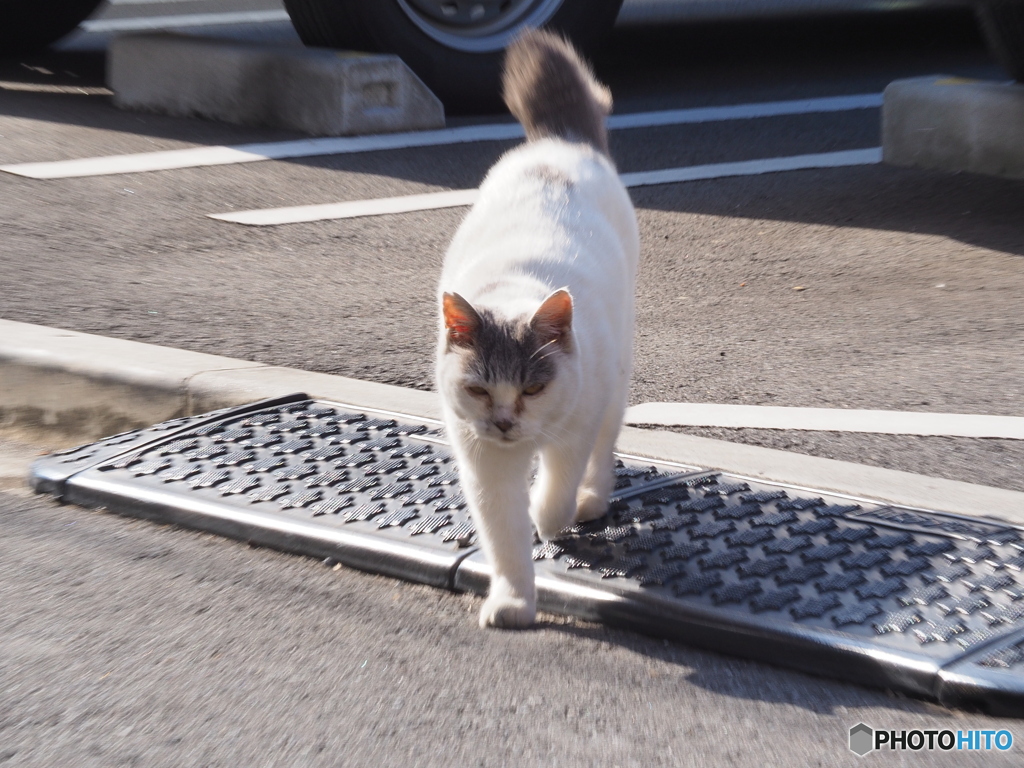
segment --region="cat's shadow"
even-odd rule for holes
[[[729,656],[671,641],[646,636],[623,629],[585,622],[549,619],[541,615],[532,631],[557,632],[597,644],[609,644],[650,659],[654,664],[649,672],[653,684],[663,678],[679,680],[716,696],[797,707],[820,715],[843,716],[848,708],[880,707],[899,712],[927,712],[933,714],[953,713],[924,701],[907,698],[900,694],[820,677],[758,661]]]

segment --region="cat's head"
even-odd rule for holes
[[[573,301],[567,290],[560,289],[549,296],[533,314],[511,319],[498,317],[488,309],[475,308],[457,293],[445,293],[442,298],[443,325],[438,373],[438,383],[447,404],[462,421],[470,425],[477,437],[507,445],[548,437],[558,439],[549,434],[570,404],[577,383],[570,362],[574,356],[572,328]]]

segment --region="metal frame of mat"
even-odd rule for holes
[[[911,509],[664,462],[621,456],[609,516],[569,529],[552,542],[537,542],[534,553],[540,606],[548,611],[582,617],[819,674],[898,690],[949,704],[979,706],[997,714],[1024,714],[1024,530],[999,521]],[[163,424],[41,459],[33,466],[32,487],[72,503],[188,526],[288,551],[334,559],[353,567],[446,588],[485,593],[490,569],[477,547],[453,460],[437,422],[295,395]]]

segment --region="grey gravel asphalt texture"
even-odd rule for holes
[[[529,633],[482,632],[475,627],[479,601],[198,534],[54,504],[20,490],[26,462],[41,447],[0,444],[0,766],[477,765],[661,765],[822,766],[863,765],[846,748],[847,729],[859,721],[886,728],[1009,728],[1023,740],[1019,722],[991,719],[548,615]],[[972,412],[1019,416],[1024,366],[1022,182],[876,167],[725,180],[634,190],[643,239],[634,399]],[[433,287],[445,247],[463,213],[450,211],[252,230],[203,218],[217,211],[365,198],[474,185],[507,144],[487,144],[44,183],[0,174],[0,317],[429,389],[434,320]],[[880,91],[892,78],[935,73],[1002,79],[963,14],[911,15],[617,32],[597,63],[622,112]],[[105,96],[51,91],[103,84],[102,57],[90,53],[53,54],[0,64],[0,162],[44,160],[293,137],[289,134],[116,111]],[[612,147],[623,171],[878,145],[878,112],[872,111],[616,133]],[[1023,490],[1024,448],[1015,442],[744,430],[692,432]],[[868,760],[942,766],[1019,764],[1017,745],[1010,753],[871,755]],[[3,84],[47,86],[51,92],[12,90]]]
[[[791,173],[634,189],[642,236],[633,401],[688,401],[1019,415],[1024,378],[1024,269],[1024,183],[881,166]],[[0,225],[1,317],[414,387],[430,388],[435,315],[433,288],[445,248],[464,213],[460,209],[259,229],[216,222],[203,215],[221,211],[385,196],[476,185],[507,142],[44,182],[4,175],[0,180],[6,211]],[[620,111],[879,91],[894,77],[940,71],[958,75],[1000,77],[963,15],[934,14],[761,25],[706,25],[694,30],[619,31],[598,63],[598,72],[612,83]],[[42,160],[289,137],[278,132],[117,111],[106,97],[0,90],[0,161]],[[878,110],[614,132],[612,150],[623,171],[875,146],[879,143]],[[808,452],[1024,490],[1024,444],[1006,442],[746,433],[739,439],[765,445],[790,444]],[[50,75],[9,62],[0,77],[26,83],[102,85],[102,59],[68,52],[42,61]]]
[[[479,599],[408,584],[190,532],[0,492],[4,534],[0,547],[0,766],[520,766],[860,766],[846,746],[848,728],[859,722],[894,729],[1011,729],[1020,740],[1019,721],[993,719],[726,657],[591,624],[542,615],[536,629],[522,632],[480,631],[475,622]],[[878,753],[871,760],[942,766],[1019,765],[1019,746],[1006,753]]]

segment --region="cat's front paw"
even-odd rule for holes
[[[566,503],[558,505],[535,503],[530,510],[530,515],[536,529],[542,540],[549,541],[561,535],[565,529],[573,524],[576,511],[571,499]]]
[[[493,627],[509,629],[526,628],[532,626],[535,620],[536,612],[534,601],[521,597],[515,597],[504,594],[493,594],[486,599],[480,612],[479,621],[481,628]]]
[[[575,522],[579,523],[594,520],[603,516],[607,513],[609,505],[608,500],[608,495],[586,488],[581,488],[578,494],[577,501],[577,507],[575,517]]]
[[[565,528],[572,524],[571,520],[564,524],[555,523],[554,526],[547,521],[542,522],[536,525],[537,533],[542,541],[547,542],[564,535]]]

